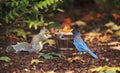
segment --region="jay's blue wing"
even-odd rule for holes
[[[93,57],[96,59],[98,59],[97,55],[95,55],[90,49],[89,50],[87,46],[84,42],[80,42],[74,41],[74,44],[77,50],[81,52],[87,52]]]
[[[78,51],[83,52],[85,52],[85,48],[84,50],[83,47],[84,49],[83,42],[77,42],[73,41],[75,42],[73,43]]]

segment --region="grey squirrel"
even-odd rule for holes
[[[39,52],[43,49],[43,41],[47,40],[48,38],[52,37],[50,34],[49,30],[44,27],[40,30],[39,34],[38,34],[34,36],[33,36],[32,40],[32,44],[30,44],[26,42],[21,42],[15,45],[11,45],[6,48],[6,52],[13,52],[18,53],[16,52],[23,51],[34,52],[38,53]]]

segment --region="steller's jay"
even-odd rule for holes
[[[77,50],[81,52],[88,52],[90,55],[96,59],[98,59],[98,56],[96,55],[90,50],[82,39],[80,35],[80,33],[78,29],[78,27],[75,27],[72,31],[74,38],[74,42],[73,43]]]

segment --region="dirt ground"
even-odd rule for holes
[[[106,66],[104,65],[115,67],[120,67],[120,51],[116,50],[113,50],[108,47],[110,46],[99,46],[97,42],[96,43],[95,42],[93,46],[93,43],[88,44],[89,48],[91,48],[91,50],[95,53],[96,53],[99,58],[98,60],[95,59],[91,57],[88,53],[84,54],[80,54],[76,49],[70,50],[71,49],[65,50],[59,50],[54,47],[50,47],[46,45],[48,47],[42,50],[43,54],[44,53],[54,52],[59,53],[64,55],[64,57],[58,58],[48,59],[38,58],[38,54],[34,53],[23,52],[15,53],[7,53],[5,52],[5,48],[1,49],[0,50],[0,56],[7,56],[11,58],[11,61],[8,63],[4,62],[0,62],[0,73],[46,73],[52,71],[56,72],[57,73],[92,73],[88,71],[89,69],[101,66]],[[84,62],[82,61],[77,60],[79,61],[76,61],[76,60],[72,62],[70,62],[69,63],[68,58],[73,58],[75,57],[79,57],[84,60]],[[31,64],[31,60],[34,59],[38,59],[44,62],[36,63]]]
[[[45,45],[43,51],[42,49],[42,53],[48,53],[52,52],[59,53],[64,55],[64,57],[58,58],[48,59],[38,58],[38,55],[40,54],[34,53],[23,52],[15,53],[9,53],[5,52],[6,47],[11,44],[14,44],[19,41],[26,41],[24,40],[19,38],[17,39],[9,39],[6,37],[4,37],[2,41],[1,39],[1,43],[0,56],[7,56],[11,58],[11,61],[8,63],[4,62],[0,62],[0,73],[46,73],[52,71],[56,72],[57,73],[92,73],[88,71],[89,69],[101,66],[106,66],[104,65],[115,67],[120,67],[120,51],[118,50],[114,50],[109,48],[111,47],[107,45],[101,46],[98,43],[100,42],[95,41],[92,43],[87,42],[88,45],[91,50],[95,53],[96,53],[99,58],[98,60],[95,59],[91,57],[88,53],[84,54],[80,54],[75,48],[73,50],[67,49],[69,50],[61,50],[56,48],[56,45],[51,46]],[[69,63],[68,58],[75,58],[73,57],[78,57],[84,60],[84,62],[80,61],[76,61],[70,62]],[[33,59],[38,59],[44,62],[36,63],[31,64],[31,60]],[[115,39],[114,36],[113,39]]]

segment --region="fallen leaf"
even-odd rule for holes
[[[43,63],[43,61],[41,61],[38,59],[32,59],[31,62],[31,64],[36,63],[34,64]]]
[[[120,42],[114,41],[116,42],[111,42],[107,44],[110,46],[120,45]]]
[[[67,26],[65,25],[70,26],[71,22],[72,22],[71,19],[72,18],[68,18],[64,19],[64,20],[62,24],[62,27]]]
[[[75,24],[79,26],[86,26],[86,22],[79,20],[73,23],[74,26]]]
[[[58,57],[64,57],[64,55],[57,53],[52,52],[50,53],[45,54],[41,54],[40,53],[39,58],[50,59]]]
[[[113,30],[109,29],[107,29],[106,32],[107,33],[113,34]]]
[[[107,70],[107,71],[104,72],[106,73],[116,73],[116,71]]]
[[[120,36],[117,36],[117,40],[120,41]]]
[[[98,38],[100,39],[97,39],[101,42],[107,42],[111,40],[111,36],[109,35],[105,35],[107,34],[104,35]]]
[[[90,69],[90,71],[94,72],[97,71],[97,72],[108,71],[108,70],[111,71],[120,71],[120,67],[113,67],[105,66],[102,66],[98,67]]]
[[[120,26],[116,25],[115,25],[110,28],[113,30],[120,30]]]
[[[16,39],[18,38],[14,35],[7,35],[6,37],[10,39]]]
[[[50,45],[56,44],[55,40],[51,39],[49,39],[45,41],[44,40],[43,45],[48,43]]]
[[[99,43],[99,45],[103,45],[101,46],[106,45],[110,46],[111,49],[120,49],[120,42],[114,41],[115,42],[105,43]]]
[[[95,33],[101,32],[100,31],[101,29],[100,28],[96,28],[91,31]]]
[[[23,70],[26,72],[30,72],[30,70],[26,68]]]
[[[65,73],[74,73],[74,71],[72,70],[69,70],[65,71]]]
[[[84,62],[86,62],[84,60],[79,57],[75,57],[73,58],[68,58],[68,61],[71,62],[77,61]]]
[[[86,34],[85,35],[84,41],[90,41],[91,42],[95,40],[101,42],[106,42],[111,40],[111,36],[106,34],[102,36],[102,34],[100,33],[91,32]]]
[[[103,67],[100,66],[100,67],[90,69],[90,71],[95,72],[93,71],[97,71],[97,72],[102,70]]]
[[[84,41],[88,41],[92,42],[94,40],[98,40],[101,34],[102,33],[89,32],[91,33],[86,33],[85,36]]]
[[[85,34],[87,36],[100,36],[102,34],[100,33],[90,32]]]
[[[72,53],[72,55],[77,55],[86,54],[86,52],[80,52],[76,53]]]
[[[62,32],[69,33],[67,32],[71,32],[71,27],[70,27],[72,22],[71,19],[72,18],[68,18],[64,19],[64,20],[61,27],[62,28]]]
[[[120,45],[116,46],[112,47],[113,46],[110,47],[111,49],[120,50]]]
[[[116,21],[117,20],[120,19],[120,15],[116,14],[117,13],[112,13],[112,15]]]
[[[10,58],[6,56],[2,56],[1,58],[0,56],[0,61],[10,62],[11,59]]]
[[[17,36],[21,36],[25,39],[27,39],[27,34],[30,34],[28,33],[30,32],[26,33],[27,32],[23,29],[18,29],[16,30],[17,32]]]
[[[72,28],[71,30],[70,26],[67,25],[63,27],[62,32],[68,33],[72,31]]]
[[[104,16],[100,13],[97,13],[96,16],[96,18],[102,18]]]
[[[120,30],[119,30],[115,32],[115,35],[120,36]]]
[[[105,24],[106,27],[110,27],[116,25],[114,22],[109,22]]]
[[[45,73],[57,73],[54,71],[48,71]]]
[[[106,23],[105,26],[108,27],[112,30],[119,30],[120,28],[120,26],[119,26],[113,22],[108,22],[110,23]]]
[[[94,18],[92,15],[88,14],[89,15],[85,15],[83,18],[83,20],[90,21],[88,20],[93,20]]]

